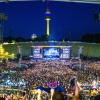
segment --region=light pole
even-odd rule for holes
[[[7,19],[7,17],[4,13],[0,13],[0,43],[3,43],[3,27],[4,21],[8,20]]]
[[[79,46],[78,53],[78,57],[81,58],[81,55],[83,51],[83,46]]]
[[[18,46],[18,52],[19,56],[18,61],[19,59],[18,66],[18,67],[22,67],[21,66],[22,57],[21,46]]]

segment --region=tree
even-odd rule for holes
[[[100,43],[100,34],[99,33],[97,34],[86,34],[82,36],[81,41],[86,42],[95,42]]]

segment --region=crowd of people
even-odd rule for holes
[[[75,61],[70,62],[70,60],[36,60],[23,60],[19,63],[14,61],[8,61],[0,63],[1,65],[0,72],[1,70],[0,77],[1,78],[0,80],[4,80],[6,81],[7,77],[6,79],[2,79],[2,73],[4,74],[5,70],[8,74],[8,78],[13,82],[19,82],[19,80],[25,80],[22,82],[25,82],[24,86],[22,86],[24,90],[28,93],[28,98],[31,98],[28,100],[35,100],[35,99],[37,96],[37,94],[33,94],[29,92],[35,89],[36,89],[36,87],[40,86],[47,87],[45,88],[49,87],[47,83],[50,82],[52,83],[57,82],[57,85],[52,85],[51,88],[55,88],[58,85],[62,85],[60,86],[64,87],[64,94],[66,95],[74,93],[72,88],[71,87],[71,79],[75,78],[76,80],[77,78],[78,83],[83,84],[90,84],[92,85],[93,80],[100,81],[100,61],[92,61],[94,62],[88,61],[81,61],[81,67],[79,61],[75,60]],[[50,97],[51,96],[46,93],[45,92],[43,97],[46,98],[42,100],[47,100],[46,97]],[[13,75],[9,74],[13,71],[14,71]],[[100,93],[100,91],[98,91],[95,95]],[[97,88],[100,89],[100,86]],[[4,81],[0,81],[1,83]],[[18,99],[14,99],[12,100],[16,100]],[[84,100],[86,99],[81,99]],[[19,86],[18,87],[19,89]],[[75,88],[74,89],[75,91]]]

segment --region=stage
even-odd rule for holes
[[[44,60],[52,60],[65,59],[70,59],[71,55],[71,46],[32,46],[32,57],[35,61],[36,58],[36,60],[38,59],[41,60],[39,59]]]

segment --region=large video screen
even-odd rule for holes
[[[43,57],[46,58],[60,58],[60,48],[43,48]]]
[[[51,59],[49,60],[54,59],[60,59],[58,58],[63,59],[69,59],[70,57],[71,52],[69,51],[71,51],[70,46],[67,46],[63,47],[34,47],[33,50],[33,58],[36,59],[34,58],[39,59],[45,59],[43,58],[47,59]]]
[[[33,58],[42,58],[42,54],[40,52],[41,49],[37,47],[33,49]]]

